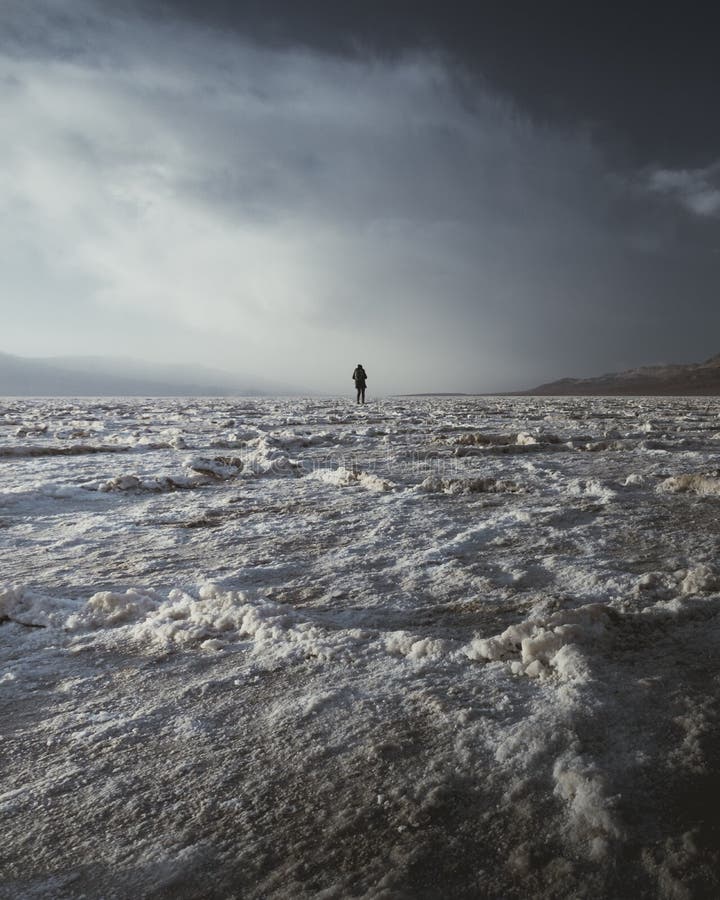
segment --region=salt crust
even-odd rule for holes
[[[610,609],[604,604],[590,604],[573,609],[558,611],[546,617],[540,614],[534,615],[527,620],[510,626],[498,636],[474,639],[466,651],[470,659],[493,661],[508,661],[513,672],[534,677],[544,676],[554,671],[563,679],[584,680],[588,677],[580,646],[597,641],[602,637],[610,620]]]
[[[594,661],[603,659],[612,630],[623,616],[609,604],[595,603],[545,612],[540,608],[494,637],[475,636],[468,644],[402,630],[385,632],[359,628],[331,629],[302,611],[258,596],[225,590],[209,582],[194,596],[178,588],[165,595],[150,589],[96,592],[86,601],[43,598],[16,584],[0,588],[0,613],[17,622],[61,629],[75,634],[84,647],[94,634],[102,644],[110,628],[119,639],[152,649],[221,653],[234,647],[248,653],[266,666],[313,659],[320,663],[346,659],[393,657],[413,666],[444,665],[465,667],[480,663],[507,668],[509,676],[523,676],[555,688],[554,712],[542,725],[535,715],[517,722],[513,730],[493,739],[498,764],[520,771],[532,762],[536,746],[553,746],[547,730],[559,730],[568,734],[552,766],[555,794],[566,807],[568,832],[574,842],[581,841],[590,860],[603,860],[622,833],[605,775],[594,761],[584,756],[573,737],[574,725],[592,694]],[[650,622],[653,616],[692,614],[700,600],[680,597],[650,605],[641,614]],[[697,585],[707,586],[705,570],[692,573]],[[310,697],[308,714],[315,708]]]
[[[488,424],[493,431],[458,446],[480,456],[497,447],[497,454],[480,475],[471,457],[461,478],[434,475],[398,483],[349,466],[311,468],[303,450],[378,436],[383,442],[414,426],[413,418],[358,427],[350,413],[318,415],[317,421],[350,425],[331,434],[308,430],[302,416],[276,414],[270,431],[223,421],[217,436],[198,447],[190,431],[108,436],[104,445],[73,445],[72,455],[85,451],[106,467],[86,502],[95,506],[186,500],[182,497],[136,497],[132,494],[206,486],[209,496],[240,479],[262,477],[262,490],[294,489],[272,479],[303,475],[341,491],[348,502],[416,504],[438,514],[437,536],[423,556],[409,557],[412,566],[389,568],[393,585],[403,582],[401,601],[415,589],[443,591],[460,564],[473,566],[486,546],[479,583],[490,572],[495,593],[503,591],[505,570],[497,564],[503,541],[527,537],[543,526],[557,544],[547,549],[558,562],[552,573],[566,588],[561,608],[546,601],[541,579],[551,570],[524,559],[518,570],[536,594],[515,622],[496,634],[481,630],[468,640],[468,629],[446,632],[437,622],[431,627],[352,627],[354,612],[335,620],[321,608],[299,608],[275,602],[261,591],[229,591],[215,584],[167,591],[144,586],[60,598],[14,582],[0,588],[0,618],[6,617],[9,641],[25,642],[27,660],[12,665],[2,678],[4,689],[18,691],[36,663],[33,649],[61,639],[52,630],[62,631],[69,648],[124,646],[128,653],[175,654],[182,660],[199,650],[213,663],[231,652],[266,669],[313,660],[330,679],[367,661],[398,687],[404,699],[422,674],[434,686],[436,673],[449,674],[452,692],[479,686],[473,709],[443,713],[441,697],[432,707],[439,733],[452,736],[455,763],[484,743],[494,755],[496,785],[539,769],[538,761],[550,764],[551,788],[565,814],[547,823],[553,831],[564,828],[579,857],[609,863],[613,844],[623,836],[612,788],[616,764],[587,749],[586,717],[609,701],[605,680],[616,672],[615,638],[628,630],[633,641],[673,630],[669,625],[695,621],[683,661],[689,660],[719,609],[718,578],[714,563],[694,562],[690,552],[677,560],[652,560],[653,569],[615,582],[603,564],[612,559],[600,528],[592,540],[600,544],[586,564],[598,574],[602,589],[578,588],[563,542],[582,533],[573,526],[578,510],[591,517],[602,504],[661,503],[655,487],[668,507],[712,509],[720,478],[712,472],[674,474],[666,450],[703,446],[701,437],[683,438],[657,416],[652,421],[628,408],[629,426],[605,427],[602,407],[593,423],[591,406],[582,411],[582,436],[549,413],[544,420],[557,434],[517,422],[501,435],[502,423]],[[475,515],[480,503],[465,494],[515,492],[496,486],[517,484],[517,460],[526,463],[528,497],[492,497],[488,502],[514,511],[518,503],[546,497],[553,512],[530,505],[513,527],[498,514],[484,531],[466,522],[455,537],[441,533],[457,507]],[[137,447],[137,458],[158,448],[194,448],[188,457],[165,455],[169,475],[106,472],[117,461],[101,455],[114,442],[118,451]],[[672,722],[684,735],[672,764],[702,767],[702,716],[690,707]],[[40,510],[50,499],[68,507],[83,496],[79,487],[34,481]],[[336,704],[334,688],[308,695],[299,712],[312,716]],[[573,451],[617,451],[598,477]],[[113,724],[110,711],[73,733],[73,740],[88,740]],[[182,716],[177,728],[194,741],[202,731],[202,721]],[[82,422],[62,436],[65,441],[95,436],[95,429]],[[212,446],[232,448],[241,465],[208,451]],[[537,451],[563,451],[562,471]],[[667,850],[667,868],[682,851],[679,837]],[[634,710],[607,720],[623,730]],[[412,489],[376,499],[363,491],[398,491],[405,486]],[[2,501],[22,500],[11,483]],[[424,494],[452,494],[453,502],[440,502]],[[451,437],[438,452],[452,454],[455,446]],[[49,436],[30,426],[39,446]],[[665,670],[653,660],[649,672],[662,677]],[[2,799],[10,808],[18,799],[12,791]],[[50,631],[28,631],[19,625],[41,626]],[[502,459],[503,448],[519,456]],[[480,717],[479,698],[489,705]],[[599,594],[604,602],[586,602]],[[640,750],[653,754],[650,742]],[[317,491],[324,502],[330,491]],[[115,482],[106,492],[99,485]]]
[[[622,616],[611,604],[591,603],[544,613],[540,606],[526,619],[513,624],[496,636],[475,636],[467,643],[421,635],[405,630],[385,632],[364,628],[329,629],[293,607],[242,592],[225,590],[209,582],[195,596],[177,588],[166,594],[147,588],[96,592],[87,600],[45,597],[17,583],[0,586],[0,616],[22,624],[78,632],[124,627],[123,638],[146,644],[181,648],[199,646],[214,650],[251,639],[254,651],[283,657],[298,650],[313,656],[331,659],[338,651],[354,648],[353,652],[387,653],[412,660],[448,658],[458,665],[466,661],[506,664],[513,674],[536,678],[554,677],[564,682],[583,683],[591,679],[587,656],[601,651],[609,628]],[[680,596],[652,604],[643,610],[644,616],[676,614],[695,608],[693,597],[706,595],[720,585],[716,572],[703,564],[688,570],[679,585]]]
[[[460,494],[487,493],[515,493],[523,490],[517,483],[507,480],[499,480],[491,477],[445,478],[435,475],[430,475],[417,486],[418,492],[433,493]]]
[[[658,486],[658,491],[668,493],[684,493],[688,492],[698,494],[702,496],[714,496],[720,494],[720,477],[714,475],[692,474],[682,474],[665,478]]]
[[[372,473],[348,469],[344,466],[340,466],[334,469],[318,468],[308,474],[307,478],[311,480],[317,480],[333,486],[344,487],[355,485],[369,491],[383,492],[392,490],[395,486],[390,480],[381,478]]]

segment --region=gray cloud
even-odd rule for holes
[[[686,169],[678,170],[658,169],[650,174],[649,185],[651,190],[668,195],[673,198],[687,210],[699,216],[718,216],[720,212],[720,163],[705,168],[690,170]]]
[[[520,0],[510,3],[479,3],[474,0],[415,0],[411,3],[386,0],[206,0],[135,0],[134,7],[155,20],[178,18],[200,28],[234,33],[261,45],[276,48],[300,47],[339,57],[396,59],[412,51],[438,51],[516,102],[537,120],[576,128],[578,121],[606,134],[608,153],[637,160],[635,164],[698,167],[713,159],[720,140],[720,120],[707,112],[715,106],[720,60],[715,48],[719,14],[711,4],[682,16],[672,5],[635,1],[629,10],[615,4],[539,3]]]
[[[91,4],[75,3],[35,5],[31,24],[20,5],[6,7],[0,73],[11,130],[0,148],[0,207],[14,228],[0,240],[0,257],[13,271],[8,334],[27,334],[26,312],[46,309],[49,322],[66,308],[72,326],[50,337],[77,353],[83,341],[105,353],[114,348],[117,321],[129,349],[249,371],[269,368],[277,378],[328,390],[346,389],[346,369],[362,358],[377,390],[511,389],[559,374],[583,374],[665,358],[710,355],[708,320],[720,325],[709,286],[719,273],[714,230],[702,234],[660,200],[668,193],[702,204],[689,185],[663,185],[656,171],[648,191],[629,188],[640,176],[611,171],[601,148],[585,134],[540,127],[445,57],[415,53],[392,59],[330,56],[291,47],[274,48],[178,23],[102,16]],[[5,350],[28,349],[19,339]],[[704,321],[692,325],[693,308]]]

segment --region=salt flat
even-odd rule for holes
[[[346,400],[5,400],[0,403],[0,656],[2,895],[10,897],[366,897],[697,897],[718,895],[720,610],[720,400],[705,398],[475,398],[387,399],[359,407]]]

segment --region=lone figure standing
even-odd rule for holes
[[[367,375],[362,365],[359,362],[353,373],[352,377],[354,381],[357,392],[357,403],[365,403],[365,392],[367,379]]]

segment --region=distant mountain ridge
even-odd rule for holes
[[[646,366],[589,378],[565,378],[544,384],[520,393],[531,395],[575,395],[579,396],[600,395],[703,396],[720,395],[720,353],[701,363]]]
[[[44,396],[53,397],[98,396],[257,396],[288,393],[286,386],[267,383],[245,383],[228,373],[199,366],[148,363],[133,359],[88,357],[27,358],[0,352],[0,396]]]

